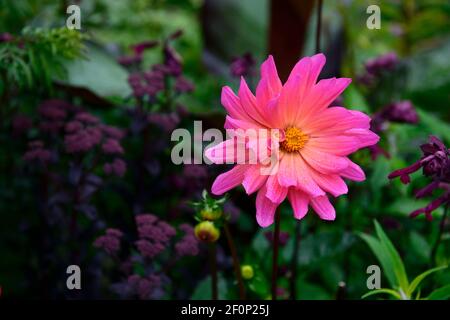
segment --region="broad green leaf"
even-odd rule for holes
[[[407,295],[409,296],[413,295],[412,294],[420,283],[429,275],[437,271],[447,268],[447,266],[441,266],[439,267],[433,268],[426,271],[416,277],[411,283],[407,291]]]
[[[393,264],[389,256],[382,246],[380,241],[374,237],[361,233],[359,235],[368,245],[382,266],[384,273],[390,284],[393,287],[397,286],[394,270]]]
[[[437,289],[432,292],[426,299],[429,300],[446,300],[450,298],[450,284],[449,284],[445,286]]]
[[[403,300],[400,294],[396,291],[391,289],[387,289],[383,288],[384,289],[376,289],[369,292],[363,295],[362,298],[363,299],[372,295],[384,293],[389,294],[393,296],[399,300]]]
[[[406,292],[408,288],[409,284],[407,276],[403,262],[400,256],[395,248],[392,243],[384,232],[382,228],[376,220],[374,222],[375,224],[376,232],[381,242],[381,244],[387,252],[392,262],[393,270],[395,274],[398,284],[401,289]]]
[[[67,70],[67,79],[61,81],[68,84],[79,87],[87,88],[101,97],[125,97],[131,94],[131,89],[127,82],[128,74],[126,70],[107,54],[101,50],[93,46],[88,46],[87,59],[80,59],[68,61],[65,66]]]

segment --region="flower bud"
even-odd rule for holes
[[[220,209],[209,209],[207,208],[200,211],[200,216],[202,220],[213,221],[219,219],[222,215],[222,210]]]
[[[241,268],[241,272],[242,276],[245,280],[249,280],[253,278],[254,274],[254,271],[252,266],[250,265],[243,265]]]
[[[194,230],[196,238],[200,241],[205,242],[213,242],[217,241],[220,235],[220,233],[219,229],[215,227],[214,223],[210,221],[205,221],[198,223]]]

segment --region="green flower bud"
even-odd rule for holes
[[[214,223],[210,221],[203,221],[196,225],[195,229],[194,230],[195,235],[198,240],[204,242],[214,242],[218,240],[220,235],[220,231],[219,229],[215,227]]]
[[[200,211],[200,216],[202,220],[214,221],[215,220],[219,219],[222,215],[222,210],[220,209],[214,209],[216,210],[206,208]]]
[[[243,278],[247,280],[248,280],[252,279],[254,275],[254,271],[252,266],[250,265],[244,265],[242,266],[241,267],[241,273]]]

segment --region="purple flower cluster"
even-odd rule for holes
[[[230,66],[231,75],[238,78],[242,77],[253,76],[254,74],[255,60],[251,54],[246,52],[243,56],[234,58]]]
[[[147,277],[142,277],[139,275],[133,274],[128,277],[127,281],[128,287],[132,294],[136,295],[142,300],[152,299],[156,290],[161,289],[163,283],[161,277],[155,274],[152,274]]]
[[[169,79],[174,78],[174,83],[173,88],[177,94],[194,91],[194,84],[191,82],[182,75],[182,63],[181,58],[174,48],[170,45],[170,41],[180,36],[181,32],[177,32],[169,36],[164,42],[162,48],[164,58],[164,62],[161,64],[157,64],[152,66],[151,70],[143,72],[138,71],[131,74],[128,79],[129,84],[132,89],[134,96],[138,99],[142,99],[148,96],[150,100],[155,99],[156,95],[163,91],[167,91],[167,86],[173,81],[169,81]],[[134,46],[134,56],[122,60],[122,63],[131,64],[141,61],[142,53],[145,49],[156,46],[158,42],[151,41],[139,44]]]
[[[39,129],[43,132],[47,133],[56,134],[63,128],[64,128],[65,120],[69,112],[73,108],[70,104],[62,100],[56,99],[51,99],[43,102],[38,108],[38,112],[42,120],[39,123]]]
[[[117,158],[115,158],[112,162],[104,164],[103,169],[106,175],[114,175],[119,177],[123,177],[127,170],[127,166],[124,160]]]
[[[147,119],[150,124],[157,126],[163,130],[165,132],[170,133],[176,128],[180,121],[180,118],[176,112],[164,113],[158,113],[154,112],[154,113],[149,114]]]
[[[137,98],[142,98],[147,95],[152,98],[165,89],[165,75],[164,70],[158,66],[153,66],[152,70],[141,73],[140,72],[136,72],[129,75],[128,81],[133,91],[133,95]]]
[[[193,83],[184,77],[183,76],[179,76],[176,80],[175,85],[175,91],[179,93],[187,93],[192,92],[195,88]]]
[[[368,60],[365,64],[365,73],[360,76],[359,79],[360,82],[366,85],[372,85],[376,80],[379,76],[385,72],[394,70],[398,63],[398,58],[395,52],[390,52],[375,58]]]
[[[85,111],[62,100],[56,99],[51,99],[45,101],[39,105],[38,110],[39,118],[38,127],[45,137],[51,134],[52,140],[61,137],[63,140],[64,152],[69,155],[78,154],[85,154],[95,149],[101,152],[105,157],[113,157],[105,161],[111,161],[103,164],[104,174],[111,175],[123,176],[127,169],[126,164],[122,159],[117,157],[125,152],[120,143],[125,134],[123,131],[118,128],[106,125],[101,122],[99,118]],[[28,161],[37,159],[46,162],[50,161],[50,151],[43,148],[43,142],[29,144],[29,149],[24,156],[24,159]],[[31,119],[18,115],[13,125],[13,131],[18,132],[27,131],[32,124]],[[95,161],[94,165],[99,164]]]
[[[390,122],[416,124],[419,120],[417,112],[414,107],[411,101],[407,100],[395,102],[384,107],[378,112],[372,116],[371,126],[371,130],[375,132],[379,133],[385,130]]]
[[[33,141],[29,142],[27,151],[24,155],[23,158],[24,160],[29,162],[33,161],[37,161],[44,164],[48,163],[51,159],[51,152],[48,150],[44,148],[44,143],[39,140],[35,140],[37,141]]]
[[[199,243],[194,233],[194,228],[187,224],[180,224],[179,229],[184,232],[183,236],[175,245],[176,253],[178,257],[189,256],[194,256],[198,255],[199,251]]]
[[[120,243],[122,236],[123,238],[123,234],[120,230],[116,229],[110,228],[106,230],[105,235],[103,235],[99,237],[94,241],[94,245],[96,248],[100,248],[106,251],[109,255],[113,255],[117,254],[120,249]]]
[[[170,225],[151,214],[141,214],[136,217],[136,221],[138,230],[139,240],[135,243],[139,251],[144,257],[153,258],[166,249],[170,242],[170,239],[176,235],[176,230]]]
[[[102,149],[103,153],[108,154],[123,154],[124,152],[124,150],[120,144],[118,140],[112,138],[108,138],[102,145]]]
[[[208,177],[208,172],[206,166],[201,165],[189,164],[185,164],[181,174],[174,175],[172,178],[172,182],[174,186],[178,189],[182,189],[190,194],[203,188],[205,184]]]
[[[428,143],[421,145],[421,148],[423,155],[421,159],[408,167],[394,171],[388,176],[390,180],[399,176],[402,183],[407,184],[411,182],[410,175],[422,168],[423,175],[432,179],[432,182],[415,193],[416,198],[421,198],[432,194],[438,188],[443,190],[442,194],[428,205],[411,213],[411,217],[416,217],[423,212],[428,220],[432,220],[431,212],[442,205],[447,205],[450,201],[450,149],[447,148],[441,140],[434,136],[430,136]]]
[[[119,141],[124,137],[123,131],[117,128],[102,124],[98,118],[91,114],[86,112],[77,112],[72,121],[66,123],[65,130],[66,134],[64,138],[66,152],[70,154],[79,153],[85,153],[97,146],[101,146],[101,150],[104,155],[114,156],[111,162],[107,162],[102,166],[106,175],[115,175],[121,177],[125,174],[127,166],[124,160],[115,157],[124,153],[124,150]]]
[[[419,119],[417,112],[414,107],[410,100],[404,100],[402,101],[394,102],[382,108],[379,112],[375,113],[372,117],[371,126],[371,130],[377,133],[380,133],[386,130],[391,122],[400,123],[416,124]],[[376,159],[381,154],[388,158],[390,157],[389,153],[383,149],[377,144],[369,147],[372,157],[372,159]]]

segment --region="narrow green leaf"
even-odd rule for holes
[[[395,275],[392,263],[387,253],[382,246],[380,241],[372,236],[366,234],[360,233],[359,235],[368,245],[378,260],[381,264],[384,274],[388,280],[391,286],[394,287],[398,285],[395,279]]]
[[[392,262],[393,270],[395,274],[399,287],[403,289],[404,293],[408,290],[409,284],[407,276],[403,262],[398,252],[395,248],[392,243],[384,232],[382,228],[379,223],[375,220],[374,222],[377,234],[380,240],[382,245],[388,254]]]
[[[442,266],[434,268],[433,268],[426,271],[416,277],[411,283],[408,289],[407,294],[407,295],[411,296],[417,287],[421,282],[423,280],[429,275],[437,271],[447,268],[447,266]]]
[[[432,292],[426,299],[429,300],[446,300],[450,298],[450,284],[449,284],[445,286],[437,289]]]
[[[401,300],[402,300],[402,298],[400,294],[394,290],[390,289],[382,288],[384,289],[378,289],[370,291],[362,296],[362,299],[377,294],[385,293],[394,296],[396,299]]]

